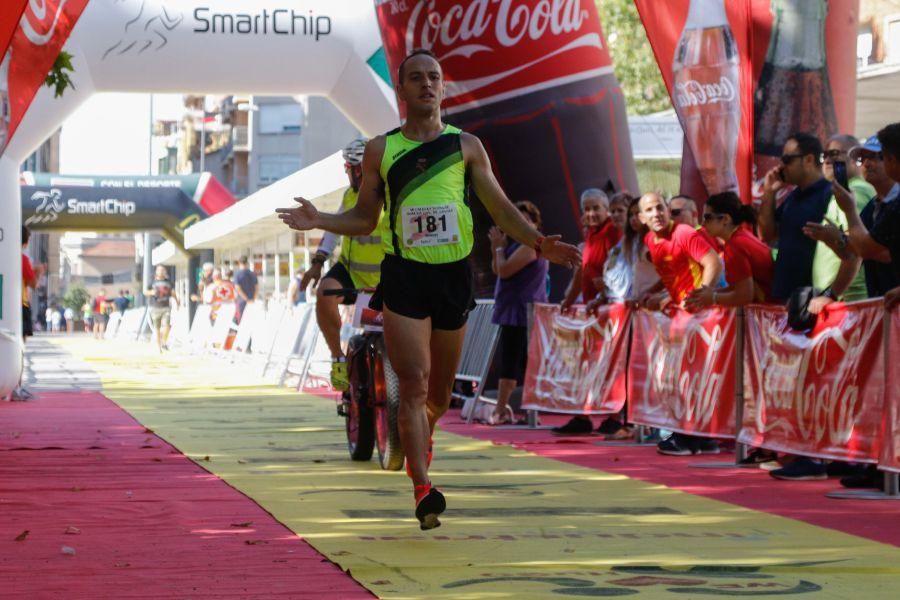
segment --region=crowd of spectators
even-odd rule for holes
[[[563,312],[582,302],[590,312],[605,303],[622,302],[650,311],[670,311],[678,308],[694,312],[716,305],[737,307],[757,302],[787,305],[794,327],[804,329],[830,304],[882,297],[887,308],[900,302],[900,140],[900,123],[895,123],[862,142],[851,135],[838,133],[824,142],[809,133],[797,132],[786,141],[780,163],[764,175],[761,199],[755,203],[730,191],[713,195],[703,203],[681,194],[668,200],[655,191],[636,198],[621,192],[610,199],[599,189],[586,189],[581,196],[583,233],[582,258],[560,305]],[[790,480],[822,479],[837,473],[846,474],[841,483],[850,487],[874,486],[881,482],[874,470],[795,456],[779,456],[761,449],[752,451],[745,462],[768,466],[773,477]],[[717,441],[675,433],[658,442],[658,452],[671,455],[719,453]],[[491,231],[499,306],[510,303],[502,294],[513,288],[497,260],[512,256],[501,231]],[[606,417],[596,432],[617,440],[632,435],[623,414]],[[585,435],[595,433],[590,417],[578,415],[552,432],[557,435]],[[512,376],[506,365],[521,360],[520,352],[503,343],[497,352],[504,376]],[[536,270],[538,257],[516,248],[520,252],[514,273],[530,267]],[[519,302],[533,302],[542,297],[531,290],[519,292]],[[506,422],[505,402],[499,403],[492,422]],[[506,399],[511,380],[505,380],[501,396]]]

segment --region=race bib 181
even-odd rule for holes
[[[402,207],[402,232],[406,247],[413,247],[434,246],[459,242],[460,238],[458,218],[456,205],[452,204],[442,205]]]

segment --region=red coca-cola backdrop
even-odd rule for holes
[[[89,0],[46,0],[42,2],[29,2],[14,31],[8,48],[0,63],[0,156],[15,132],[33,98],[42,84],[71,31]]]
[[[691,434],[731,438],[735,437],[735,376],[737,320],[734,310],[711,308],[694,315],[678,309],[672,316],[659,312],[635,311],[633,315],[631,353],[628,366],[628,406],[629,420],[635,423]]]
[[[10,40],[23,12],[28,0],[4,0],[0,5],[0,56],[5,55]]]
[[[669,0],[665,3],[648,0],[634,0],[686,135],[680,191],[699,199],[727,187],[733,158],[741,195],[749,203],[766,171],[777,163],[788,135],[799,131],[813,132],[823,139],[837,132],[853,132],[855,123],[856,45],[859,0]],[[735,72],[740,80],[740,132],[733,133],[734,108],[726,92]]]
[[[746,444],[780,451],[830,459],[875,462],[879,459],[884,386],[883,323],[884,310],[880,299],[845,305],[830,305],[810,334],[795,332],[787,324],[787,312],[781,307],[750,306],[746,309],[745,382],[743,424],[738,440]]]
[[[498,180],[513,200],[531,200],[541,209],[545,232],[562,234],[567,241],[581,241],[579,196],[587,187],[638,192],[623,95],[616,80],[594,0],[376,0],[376,8],[389,66],[394,77],[403,58],[416,48],[431,48],[442,64],[447,85],[444,119],[480,137],[491,157]],[[478,202],[473,207],[476,219],[476,280],[479,296],[493,293],[489,246],[486,235],[490,219]],[[569,276],[568,271],[552,267],[553,297],[558,297]]]
[[[888,332],[886,354],[889,358],[886,362],[885,407],[883,411],[882,436],[883,440],[881,458],[879,462],[880,468],[895,472],[900,472],[900,362],[896,358],[900,349],[900,308],[896,308],[891,312]]]
[[[522,404],[523,409],[580,414],[615,414],[623,408],[626,394],[625,379],[628,349],[630,312],[622,303],[602,307],[594,314],[587,314],[582,307],[573,314],[560,314],[559,305],[540,304],[535,306]]]

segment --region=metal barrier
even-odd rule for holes
[[[495,400],[486,398],[482,395],[484,384],[491,366],[499,335],[499,326],[492,323],[494,308],[494,300],[477,300],[475,309],[469,314],[459,366],[456,375],[457,380],[472,383],[475,393],[468,395],[454,392],[453,396],[464,401],[463,412],[468,423],[472,421],[479,403],[495,404]]]

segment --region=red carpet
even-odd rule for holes
[[[826,492],[842,489],[838,480],[790,482],[775,480],[765,471],[757,469],[726,469],[718,470],[690,468],[691,463],[731,461],[734,453],[726,453],[716,456],[674,457],[659,455],[653,447],[638,447],[621,444],[598,446],[600,436],[557,438],[547,430],[507,429],[476,425],[467,425],[460,420],[458,411],[452,411],[441,420],[441,427],[452,433],[514,446],[539,455],[586,467],[623,475],[760,511],[768,512],[900,547],[900,501],[837,500],[824,497]],[[542,415],[543,425],[560,425],[569,417]],[[602,420],[595,417],[595,426]]]
[[[244,495],[190,461],[99,393],[44,393],[29,403],[0,403],[0,596],[10,598],[368,598],[372,595]]]

